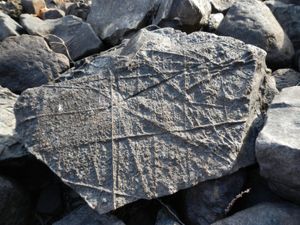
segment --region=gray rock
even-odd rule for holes
[[[73,15],[78,17],[84,20],[84,21],[86,20],[88,15],[90,11],[90,5],[86,4],[82,2],[75,2],[77,3],[73,3],[67,7],[66,12],[67,15]]]
[[[300,92],[300,86],[295,87],[284,88],[279,95],[276,96],[270,106],[267,116],[268,117],[265,125],[258,137],[256,143],[256,155],[260,168],[261,175],[269,181],[271,189],[283,197],[293,201],[300,202],[300,146],[299,135],[300,129],[299,125],[300,121],[299,118],[300,102],[299,98]]]
[[[44,39],[40,37],[27,35],[23,35],[19,36],[15,36],[9,37],[0,43],[0,85],[8,88],[15,93],[19,93],[28,88],[36,87],[58,78],[59,74],[69,68],[69,60],[64,55],[55,53],[50,49]]]
[[[222,219],[230,208],[230,204],[233,203],[235,198],[239,194],[243,191],[243,187],[245,183],[246,177],[244,172],[239,171],[237,173],[214,180],[212,180],[201,183],[190,189],[184,190],[184,196],[183,200],[185,221],[188,221],[188,224],[195,225],[209,225],[218,220]]]
[[[114,45],[120,42],[124,37],[127,34],[150,24],[162,24],[165,26],[171,23],[175,23],[178,28],[185,28],[190,29],[195,26],[197,27],[208,22],[208,18],[210,14],[211,8],[208,0],[148,0],[138,1],[126,0],[122,1],[122,7],[120,7],[120,2],[117,0],[112,0],[108,2],[105,0],[96,0],[92,2],[91,12],[89,13],[87,21],[91,24],[98,35],[103,40],[105,40]]]
[[[169,26],[185,31],[190,32],[194,31],[199,30],[201,26],[208,24],[208,20],[211,12],[211,6],[209,0],[169,0],[165,1],[161,0],[157,13],[152,23],[157,24],[162,27]]]
[[[0,11],[1,11],[6,14],[15,19],[18,19],[22,12],[22,7],[21,0],[7,0],[3,1],[0,1]]]
[[[1,41],[10,36],[17,36],[22,32],[22,28],[20,25],[7,15],[0,11],[0,41]]]
[[[13,109],[18,96],[14,94],[7,89],[0,86],[0,116],[1,114],[0,121],[0,161],[15,158],[21,157],[27,154],[24,150],[19,144],[19,140],[15,132],[15,128],[16,122],[14,113]]]
[[[157,217],[157,219],[155,225],[181,225],[174,217],[174,216],[169,213],[169,212],[164,209],[162,209],[158,212]]]
[[[300,5],[285,4],[277,1],[268,1],[264,3],[268,4],[267,5],[271,10],[282,27],[292,42],[296,50],[300,49]]]
[[[215,14],[211,14],[209,18],[208,24],[208,28],[210,32],[214,32],[217,31],[218,28],[224,18],[224,15],[221,13],[217,13]]]
[[[77,78],[57,84],[29,90],[22,94],[16,106],[17,128],[30,152],[43,161],[64,181],[84,197],[91,207],[103,213],[140,199],[150,199],[174,193],[179,190],[193,186],[199,182],[220,177],[235,172],[240,168],[254,163],[254,148],[257,126],[261,121],[262,94],[260,90],[266,78],[265,51],[232,38],[201,32],[195,32],[190,35],[170,28],[150,31],[143,29],[135,36],[118,47],[86,60],[82,66],[65,74],[66,78]]]
[[[210,1],[212,5],[217,11],[222,12],[230,8],[236,1],[237,0],[210,0]]]
[[[300,5],[300,1],[298,0],[278,0],[276,1],[281,2],[287,4],[291,4]]]
[[[23,190],[16,184],[8,179],[4,177],[0,176],[0,213],[1,211],[0,224],[3,225],[21,225],[28,224],[28,219],[30,211],[30,200],[27,193]]]
[[[270,67],[279,68],[286,65],[289,65],[294,54],[293,46],[290,40],[283,30],[270,10],[265,4],[257,0],[239,0],[229,10],[220,25],[218,29],[219,34],[233,37],[241,40],[246,43],[255,45],[267,51],[267,63]]]
[[[57,19],[65,16],[65,12],[63,10],[57,9],[50,9],[46,10],[46,11],[42,13],[42,18],[43,20],[50,19]]]
[[[213,225],[299,225],[300,217],[300,208],[292,204],[286,203],[263,203],[247,209],[246,209],[235,214],[234,215],[224,219],[212,224]]]
[[[68,215],[59,221],[54,223],[53,225],[125,225],[125,224],[114,216],[109,214],[105,214],[101,215],[98,214],[87,206],[82,206],[77,209],[73,211]]]
[[[280,69],[273,72],[272,76],[275,77],[276,82],[276,86],[278,90],[280,90],[287,87],[298,86],[300,85],[300,73],[292,69]]]
[[[56,52],[60,53],[65,52],[66,46],[68,50],[68,54],[72,60],[76,60],[99,51],[103,47],[103,43],[97,36],[90,25],[90,24],[83,22],[80,18],[70,15],[58,19],[48,20],[44,21],[38,18],[28,14],[23,14],[21,17],[21,22],[22,26],[26,29],[29,34],[44,36],[46,36],[49,42],[50,47]],[[53,41],[53,35],[57,37],[61,42]]]

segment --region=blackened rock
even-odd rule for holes
[[[217,11],[222,12],[230,8],[237,0],[210,0],[210,1],[212,5]]]
[[[260,168],[261,175],[268,180],[271,188],[274,192],[287,199],[300,203],[300,142],[299,135],[300,129],[299,125],[300,121],[299,114],[300,106],[300,102],[299,98],[300,94],[300,86],[281,89],[281,93],[275,97],[268,111],[266,124],[258,137],[256,143],[256,155]]]
[[[59,221],[54,223],[53,225],[125,225],[125,224],[114,216],[109,214],[105,214],[101,215],[98,214],[87,206],[82,206],[77,209],[73,211],[68,215]]]
[[[276,86],[278,90],[280,90],[287,87],[298,86],[300,85],[300,73],[292,69],[280,69],[273,72],[272,76],[275,78],[276,82]]]
[[[91,27],[90,24],[83,22],[80,18],[70,15],[58,19],[48,20],[44,21],[38,18],[28,14],[23,14],[21,17],[21,22],[22,26],[26,29],[29,34],[44,36],[46,36],[53,51],[61,53],[66,51],[66,47],[68,51],[67,56],[71,57],[72,60],[76,60],[99,51],[103,46],[103,44]],[[52,36],[56,36],[61,42],[58,42],[55,38],[55,42]]]
[[[45,10],[41,15],[41,17],[43,20],[52,19],[57,19],[65,16],[65,12],[63,10],[57,9],[47,9],[49,10]]]
[[[296,50],[300,49],[300,5],[286,4],[276,1],[268,1],[264,3],[268,4],[267,5],[271,10],[282,27],[292,42]]]
[[[262,122],[260,109],[263,103],[261,90],[266,77],[265,52],[260,49],[229,37],[220,37],[216,35],[202,32],[195,32],[189,35],[169,28],[150,31],[143,29],[135,36],[118,47],[86,60],[82,66],[64,75],[79,78],[57,84],[29,90],[20,97],[15,109],[17,117],[17,130],[28,147],[30,152],[43,161],[86,200],[91,207],[97,209],[99,213],[104,213],[139,199],[150,199],[171,194],[206,180],[218,178],[236,171],[240,168],[254,163],[254,146],[258,123]]]
[[[46,8],[46,4],[44,0],[21,0],[23,9],[23,12],[26,13],[38,15],[41,11],[41,10]]]
[[[267,63],[270,67],[279,68],[283,66],[290,65],[294,52],[293,46],[290,40],[268,7],[263,3],[258,0],[239,0],[229,10],[217,30],[219,34],[233,37],[243,41],[246,43],[255,45],[267,51]]]
[[[214,180],[207,181],[199,184],[189,189],[184,190],[184,200],[183,205],[185,218],[188,223],[186,224],[197,225],[209,225],[218,220],[222,219],[230,208],[230,204],[233,203],[237,195],[243,191],[243,187],[245,183],[246,178],[246,174],[240,171],[236,173]]]
[[[0,41],[1,41],[10,36],[18,36],[23,30],[21,26],[10,17],[4,13],[0,11]]]
[[[30,211],[30,200],[27,193],[14,182],[4,177],[0,176],[0,210],[1,214],[0,219],[0,225],[21,225],[28,224],[28,219]]]
[[[19,93],[28,88],[35,87],[45,84],[59,77],[59,74],[69,68],[69,60],[64,55],[53,52],[48,46],[44,39],[40,37],[27,35],[22,35],[20,36],[15,36],[9,37],[0,43],[0,85],[8,88],[15,93]]]
[[[263,203],[247,209],[246,209],[235,214],[229,217],[212,224],[213,225],[299,225],[300,217],[300,208],[295,205],[287,203]]]
[[[157,219],[155,225],[182,225],[176,220],[178,219],[173,216],[175,215],[171,215],[170,212],[169,213],[166,209],[163,209],[159,210],[159,211],[157,215]]]

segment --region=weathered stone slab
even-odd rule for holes
[[[149,199],[173,193],[181,189],[188,188],[202,181],[216,178],[232,173],[240,168],[254,163],[254,147],[257,128],[256,124],[262,121],[260,109],[263,97],[260,90],[266,79],[265,52],[260,49],[229,37],[222,37],[202,32],[196,32],[189,35],[169,28],[150,31],[143,29],[132,39],[115,48],[100,55],[89,59],[80,67],[64,75],[72,79],[53,85],[47,85],[24,92],[16,104],[17,130],[22,137],[30,152],[43,161],[65,182],[83,196],[90,206],[103,213],[139,199]]]
[[[275,97],[268,111],[266,124],[257,139],[256,146],[256,155],[260,168],[261,175],[266,178],[269,182],[271,189],[284,198],[300,203],[300,141],[299,137],[300,131],[300,98],[300,86],[281,89],[281,93]]]

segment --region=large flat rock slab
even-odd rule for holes
[[[262,94],[260,90],[266,79],[265,52],[260,49],[229,37],[220,37],[213,34],[198,32],[187,34],[169,28],[150,31],[143,29],[135,36],[118,47],[86,60],[84,64],[64,76],[71,80],[28,90],[21,95],[15,107],[17,122],[17,130],[31,153],[44,162],[65,182],[73,188],[94,208],[101,214],[139,199],[149,199],[173,193],[206,180],[220,177],[232,173],[240,168],[254,163],[254,148],[257,126],[261,121]]]
[[[275,97],[268,111],[266,124],[257,139],[256,146],[256,154],[260,169],[261,175],[266,178],[269,182],[271,189],[281,196],[290,200],[300,203],[300,142],[299,138],[300,128],[299,123],[300,125],[300,86],[283,88],[281,93]]]

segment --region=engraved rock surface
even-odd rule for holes
[[[32,154],[47,164],[62,180],[73,188],[86,200],[89,205],[100,213],[104,213],[139,199],[150,199],[174,193],[203,181],[220,177],[235,172],[240,168],[254,163],[254,147],[257,128],[262,118],[261,110],[262,88],[266,79],[265,52],[260,49],[229,37],[220,37],[216,35],[202,32],[195,32],[189,35],[169,28],[152,31],[143,28],[131,40],[127,40],[118,47],[88,59],[81,66],[70,71],[65,77],[70,79],[54,85],[47,85],[25,91],[19,98],[15,107],[17,122],[17,131]]]
[[[300,119],[299,115],[300,109],[300,99],[299,101],[300,89],[299,85],[294,87],[284,88],[274,99],[268,111],[266,124],[258,136],[256,143],[256,155],[260,168],[261,175],[267,179],[271,188],[274,192],[287,199],[300,203],[300,142],[299,138],[300,128]]]

